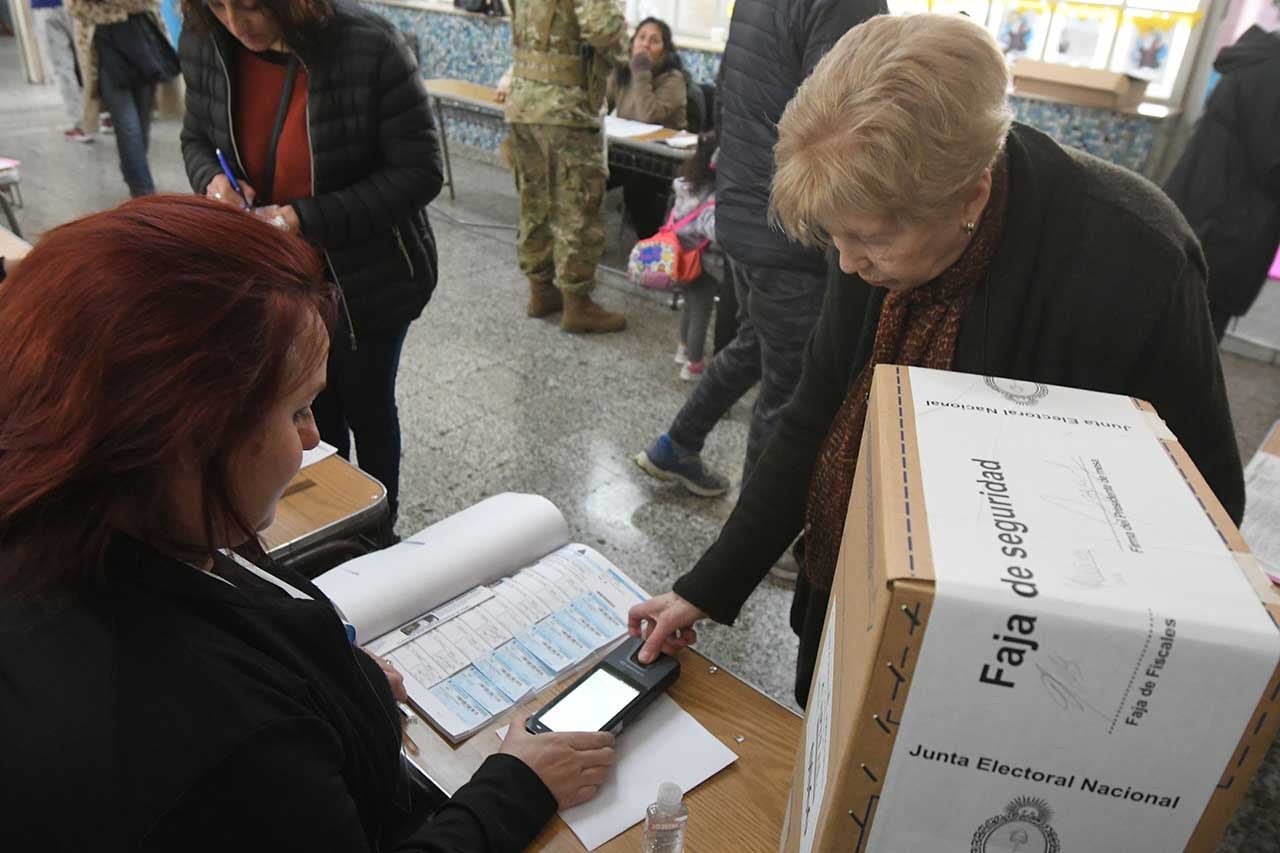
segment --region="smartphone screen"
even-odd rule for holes
[[[584,681],[543,712],[539,719],[551,732],[599,731],[639,694],[639,690],[604,668],[598,668]]]

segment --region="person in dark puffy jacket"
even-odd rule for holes
[[[1214,330],[1220,342],[1230,318],[1246,314],[1267,278],[1267,272],[1280,244],[1280,148],[1276,141],[1280,133],[1280,34],[1269,33],[1254,25],[1236,43],[1220,52],[1214,66],[1222,75],[1187,146],[1164,188],[1181,210],[1201,242],[1209,267],[1208,292]]]
[[[802,349],[821,309],[828,267],[821,252],[795,244],[769,224],[768,206],[778,122],[788,102],[824,54],[852,27],[887,10],[885,0],[737,0],[720,71],[720,148],[716,184],[717,209],[716,240],[729,261],[739,306],[740,323],[734,340],[716,354],[705,374],[666,432],[635,458],[640,467],[660,479],[676,479],[695,495],[716,496],[729,491],[728,479],[705,468],[699,455],[708,434],[736,401],[759,381],[760,388],[752,415],[742,479],[746,483],[800,377]]]
[[[315,415],[321,436],[348,457],[353,432],[360,466],[386,484],[392,513],[381,537],[390,541],[397,507],[401,439],[394,388],[400,355],[410,322],[420,315],[436,284],[437,254],[425,207],[441,191],[443,176],[436,132],[415,60],[393,28],[382,17],[341,0],[259,0],[185,0],[180,52],[188,102],[180,141],[192,189],[228,204],[246,207],[288,231],[302,234],[323,251],[328,272],[341,294],[339,319],[331,345],[327,388],[315,402]],[[222,171],[216,152],[220,149],[236,175],[243,198]]]

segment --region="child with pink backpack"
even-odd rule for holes
[[[699,136],[697,148],[673,183],[674,203],[666,224],[652,237],[639,241],[631,252],[629,272],[633,281],[653,289],[676,291],[682,297],[680,328],[675,362],[681,365],[680,378],[688,382],[700,378],[706,368],[705,345],[723,266],[723,256],[714,248],[715,225],[715,161],[718,154],[717,134],[711,131]]]

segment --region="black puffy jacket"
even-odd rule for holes
[[[777,125],[788,102],[819,60],[848,30],[875,15],[887,12],[886,0],[737,0],[722,61],[720,152],[717,168],[716,240],[732,259],[748,265],[822,273],[827,268],[822,252],[804,248],[770,227],[768,220],[769,188],[773,173],[773,149],[777,141]]]
[[[290,45],[308,72],[307,113],[312,166],[313,196],[289,201],[298,214],[304,235],[322,248],[333,276],[341,288],[354,335],[406,323],[420,315],[437,281],[437,254],[425,207],[442,188],[443,175],[436,131],[416,62],[394,29],[382,17],[339,0],[333,16],[306,46]],[[180,56],[187,92],[181,144],[192,189],[201,194],[220,169],[213,149],[221,148],[242,178],[231,127],[234,77],[240,43],[215,21],[205,33],[186,28],[180,38]]]
[[[1202,244],[1209,267],[1209,300],[1217,313],[1238,316],[1246,313],[1263,285],[1280,241],[1280,80],[1280,36],[1255,27],[1251,27],[1235,44],[1221,51],[1214,66],[1223,75],[1209,99],[1189,143],[1164,188],[1184,214]]]

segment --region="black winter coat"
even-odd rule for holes
[[[961,323],[953,367],[960,372],[1013,378],[1134,396],[1151,402],[1187,451],[1233,520],[1239,524],[1244,508],[1243,476],[1217,346],[1209,321],[1203,256],[1194,235],[1167,197],[1143,178],[1086,154],[1061,147],[1043,133],[1015,124],[1006,139],[1010,187],[1004,234],[985,281],[980,284]],[[803,372],[795,394],[720,535],[692,570],[674,583],[675,591],[719,622],[729,624],[778,557],[802,530],[811,472],[833,419],[871,351],[885,292],[841,271],[833,259],[823,308],[805,350]],[[826,596],[808,586],[802,573],[792,611],[792,626],[800,637],[797,680],[797,701],[805,703],[826,607]]]
[[[721,65],[719,158],[717,165],[717,212],[716,241],[733,260],[752,266],[822,273],[827,269],[822,253],[796,244],[768,224],[768,203],[778,122],[789,100],[823,55],[851,28],[873,16],[887,11],[885,0],[737,0]]]
[[[342,291],[355,336],[400,325],[419,317],[434,288],[437,274],[436,245],[424,208],[442,189],[443,174],[435,126],[415,60],[391,25],[377,14],[339,0],[335,14],[308,45],[291,45],[308,72],[307,110],[314,192],[310,198],[274,201],[293,204],[305,235],[323,250],[331,272]],[[186,112],[180,139],[191,187],[200,194],[221,170],[213,150],[220,147],[242,179],[232,131],[233,74],[242,45],[214,20],[205,34],[184,28],[180,41],[181,64],[186,84]]]
[[[0,850],[53,853],[167,851],[324,851],[404,853],[503,852],[524,849],[556,811],[555,798],[531,769],[511,755],[492,755],[457,793],[426,820],[428,798],[416,798],[402,763],[400,721],[386,677],[368,655],[352,647],[331,602],[308,580],[281,568],[271,573],[312,598],[299,600],[220,556],[214,571],[228,583],[123,536],[108,551],[105,576],[60,608],[0,600],[0,750],[5,764]]]
[[[1232,316],[1244,315],[1260,291],[1280,241],[1280,36],[1253,26],[1233,45],[1221,51],[1214,66],[1223,75],[1210,97],[1189,142],[1165,187],[1201,241],[1209,268],[1209,299],[1216,313]]]

